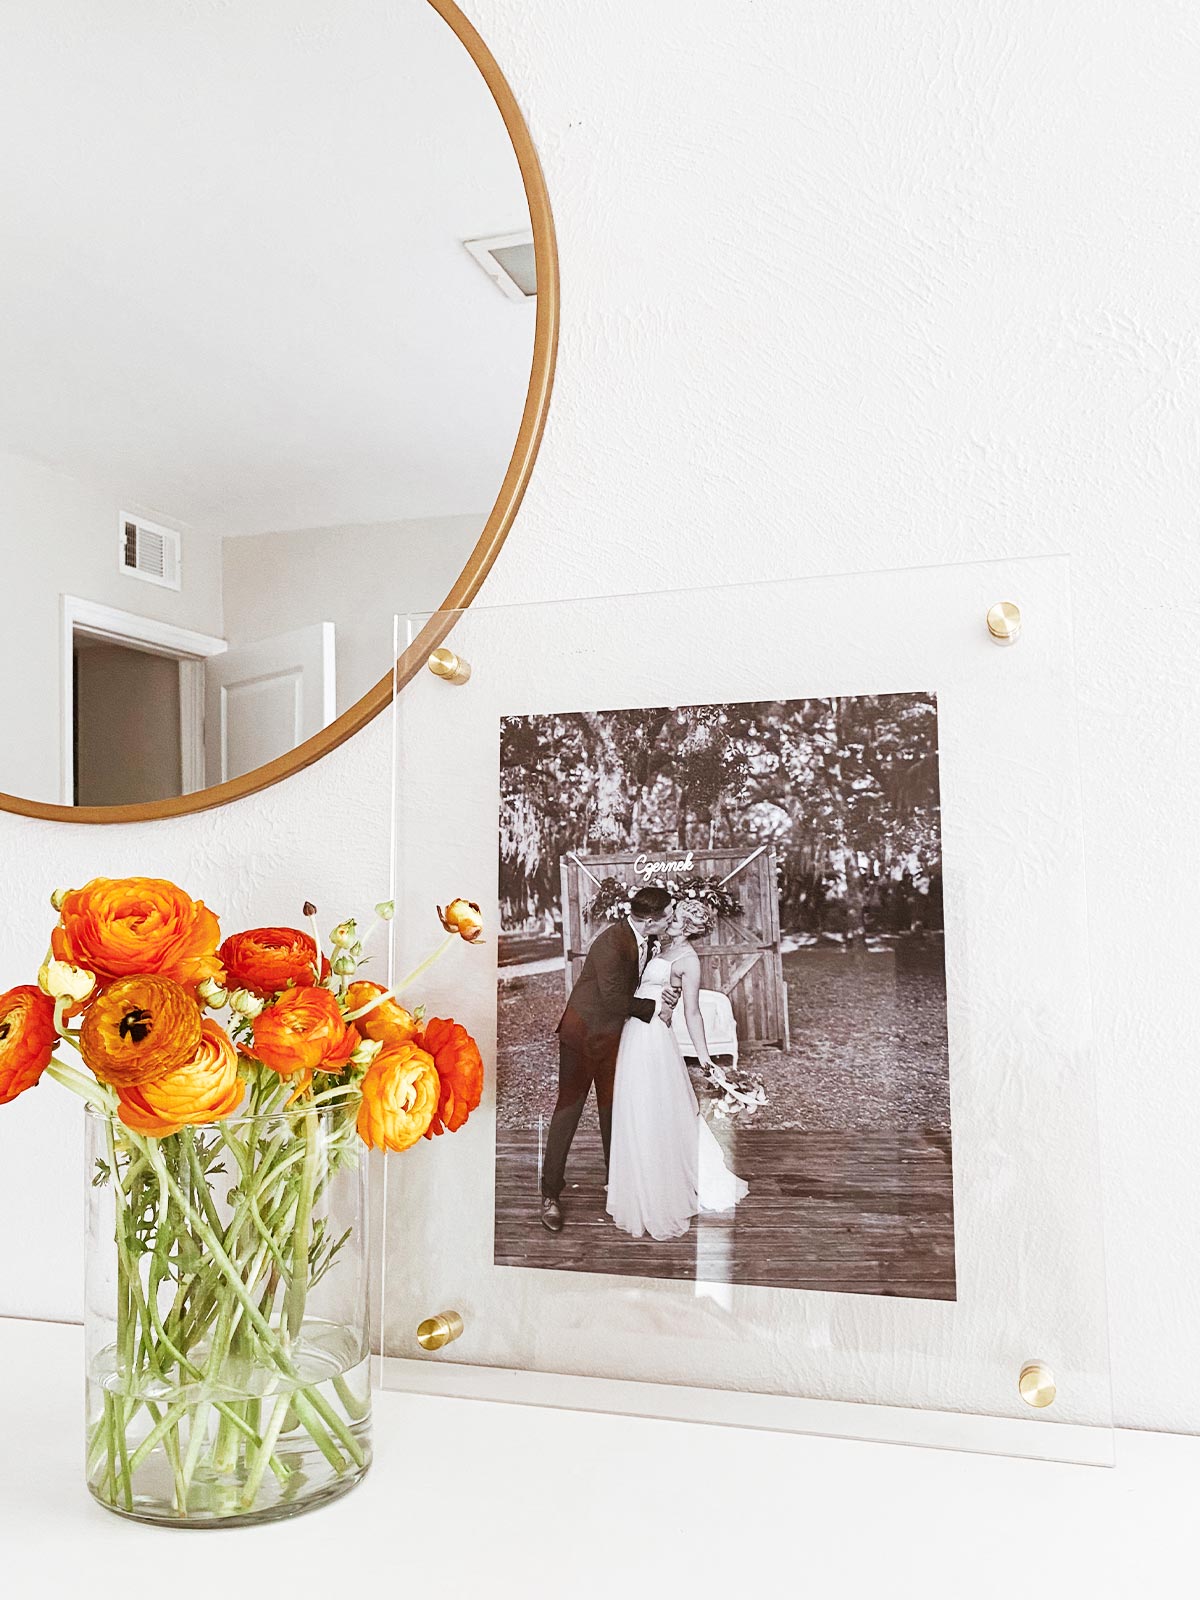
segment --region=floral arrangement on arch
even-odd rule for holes
[[[665,889],[676,899],[698,900],[710,906],[719,916],[739,916],[742,910],[741,901],[724,886],[716,876],[676,875],[651,867],[637,885],[629,885],[617,877],[609,876],[601,880],[597,893],[586,909],[591,921],[617,921],[630,914],[632,896],[640,887],[657,887]]]

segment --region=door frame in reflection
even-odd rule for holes
[[[178,662],[181,760],[181,793],[185,795],[205,788],[204,702],[205,696],[204,661],[227,650],[227,640],[66,594],[62,596],[60,695],[60,803],[74,806],[76,771],[74,727],[74,649],[77,636],[110,643],[149,654],[171,658]]]

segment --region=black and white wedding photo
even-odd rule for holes
[[[502,722],[495,1261],[499,1265],[953,1301],[955,1272],[936,696],[914,693],[506,717]]]

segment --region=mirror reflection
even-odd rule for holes
[[[25,799],[92,806],[170,799],[254,770],[320,730],[367,692],[388,667],[394,613],[437,608],[468,560],[498,493],[516,438],[532,365],[536,295],[529,213],[516,157],[493,97],[466,49],[426,0],[336,6],[332,0],[260,0],[244,8],[203,0],[178,8],[131,1],[44,0],[4,10],[0,23],[0,369],[0,537],[7,595],[0,661],[7,738],[0,742],[0,789]]]

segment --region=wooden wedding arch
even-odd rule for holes
[[[741,901],[741,912],[719,917],[711,939],[699,945],[703,986],[724,992],[730,999],[741,1043],[789,1048],[787,993],[782,971],[776,852],[765,844],[750,852],[738,849],[691,850],[693,875],[718,879]],[[570,852],[560,860],[567,994],[577,979],[590,944],[605,922],[590,919],[587,910],[605,877],[615,877],[634,887],[645,880],[635,869],[647,858],[635,852],[601,856]],[[670,882],[669,876],[654,881]]]

